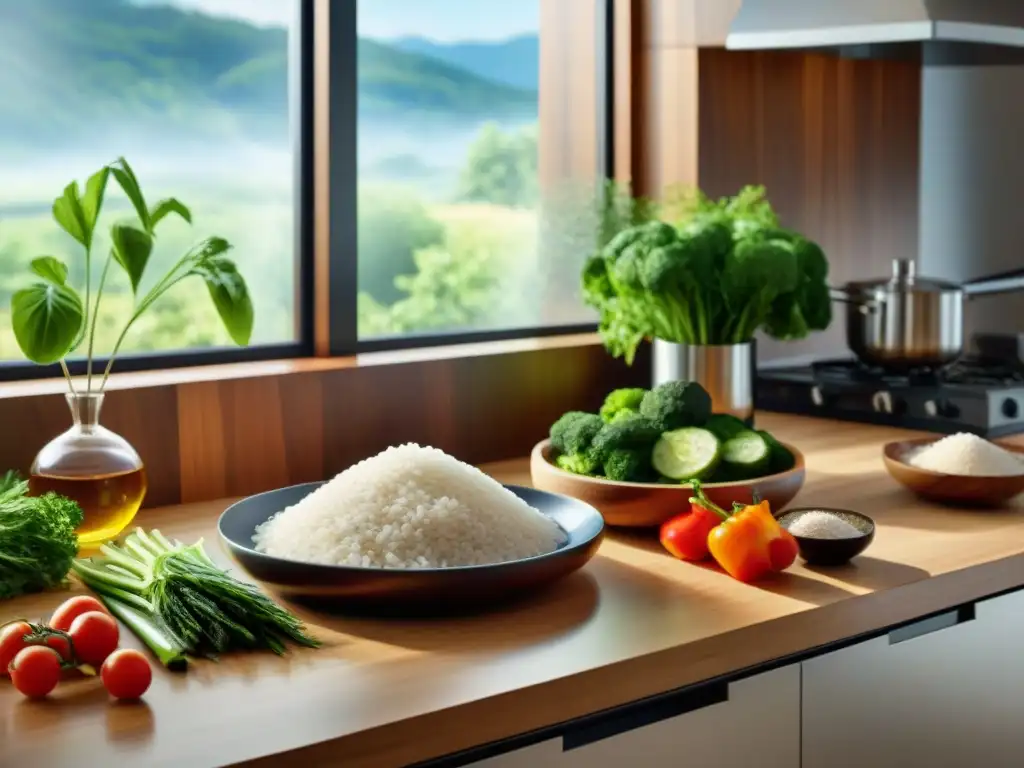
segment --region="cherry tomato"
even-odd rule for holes
[[[56,686],[60,677],[61,663],[59,655],[51,648],[44,646],[30,646],[19,651],[11,663],[9,668],[12,681],[16,689],[27,697],[36,698],[46,697]]]
[[[28,646],[23,637],[31,633],[31,627],[26,621],[11,622],[0,630],[0,676],[8,676],[8,667],[20,650]]]
[[[103,663],[100,674],[104,686],[111,695],[119,699],[136,699],[142,696],[150,686],[152,679],[152,668],[144,654],[134,649],[125,648],[114,651]]]
[[[51,648],[60,655],[63,661],[72,661],[72,656],[71,649],[68,637],[62,635],[55,634],[49,635],[45,638],[45,645]]]
[[[69,633],[73,642],[75,653],[79,662],[99,667],[111,653],[117,649],[119,634],[118,624],[108,614],[96,611],[90,611],[80,615],[72,622]]]
[[[103,604],[97,599],[89,595],[78,595],[67,600],[58,607],[54,612],[49,623],[51,628],[66,632],[70,630],[72,624],[77,617],[87,612],[97,611],[110,615]]]

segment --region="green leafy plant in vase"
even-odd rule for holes
[[[174,197],[148,205],[135,173],[124,157],[92,174],[83,188],[74,180],[53,203],[53,216],[58,225],[84,249],[84,293],[69,284],[69,266],[55,256],[41,255],[30,262],[35,281],[13,294],[11,305],[12,331],[21,350],[29,360],[42,365],[59,363],[68,384],[67,399],[72,417],[72,427],[49,442],[37,455],[30,470],[30,489],[34,495],[52,490],[77,501],[84,512],[78,532],[80,546],[90,546],[114,537],[131,522],[142,503],[147,485],[144,463],[128,441],[99,424],[104,392],[114,361],[132,327],[162,296],[183,281],[202,280],[232,341],[246,346],[251,336],[255,314],[248,289],[234,262],[226,255],[231,246],[223,237],[204,238],[180,257],[169,270],[144,292],[140,292],[161,222],[173,215],[190,224],[193,217],[188,207]],[[118,335],[102,372],[94,363],[98,315],[112,269],[126,274],[134,299],[134,306]],[[93,287],[93,259],[97,224],[111,177],[129,200],[135,218],[112,224],[109,233],[110,247],[103,256],[98,280]],[[65,360],[76,352],[85,357],[85,381],[74,382]]]

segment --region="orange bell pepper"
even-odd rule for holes
[[[698,482],[693,482],[695,497],[691,499],[691,504],[700,506],[718,515],[723,521],[708,534],[708,548],[715,560],[732,577],[743,582],[753,582],[769,572],[785,570],[793,563],[798,552],[797,544],[793,536],[778,524],[773,516],[767,501],[746,505],[737,504],[732,512],[726,512],[706,497]]]

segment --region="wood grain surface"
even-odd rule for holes
[[[334,358],[267,362],[113,376],[100,421],[133,444],[145,462],[150,485],[145,504],[150,507],[247,495],[281,486],[325,479],[354,461],[395,443],[414,441],[439,447],[475,463],[526,455],[558,415],[573,408],[597,408],[610,388],[649,383],[649,357],[645,350],[631,369],[609,357],[593,335],[575,335]],[[0,471],[12,468],[27,470],[37,450],[71,424],[62,381],[0,384],[0,421],[6,434],[18,437],[0,442]]]
[[[200,766],[228,764],[382,767],[404,765],[559,722],[918,617],[1024,584],[1024,510],[1020,503],[999,511],[954,511],[920,501],[890,478],[880,462],[883,444],[915,435],[900,430],[763,414],[764,426],[805,452],[809,479],[796,503],[850,507],[873,516],[878,528],[873,545],[850,565],[832,571],[798,567],[755,586],[739,584],[714,569],[675,561],[649,535],[613,533],[586,569],[530,600],[493,614],[445,621],[379,621],[302,612],[326,647],[280,659],[261,655],[231,655],[218,664],[199,664],[185,676],[158,673],[144,705],[111,707],[94,679],[63,685],[50,702],[25,702],[5,685],[0,686],[0,741],[4,765],[81,766],[84,755],[90,764],[133,764],[149,766]],[[214,525],[224,501],[151,510],[138,520],[184,539],[205,536],[221,561]],[[0,620],[48,614],[65,595],[47,594],[0,603]],[[507,482],[528,482],[528,461],[521,459],[486,466],[491,474]]]

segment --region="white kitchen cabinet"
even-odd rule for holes
[[[1018,768],[1024,765],[1024,657],[1020,650],[1024,619],[1024,591],[976,603],[972,620],[969,609],[954,611],[857,645],[803,662],[802,689],[802,768],[904,768],[911,765],[944,768],[984,765],[988,768]]]
[[[792,665],[728,684],[728,699],[573,748],[571,732],[567,734],[560,768],[652,768],[690,766],[697,768],[736,768],[740,766],[757,766],[761,768],[795,768],[799,766],[800,665]]]
[[[560,768],[562,757],[562,739],[559,737],[526,747],[469,764],[466,768]]]

